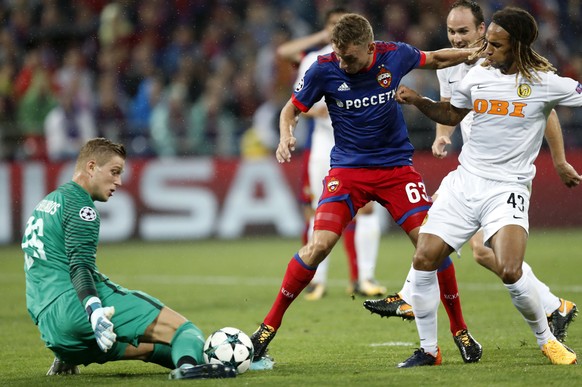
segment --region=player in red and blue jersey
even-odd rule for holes
[[[418,236],[418,231],[431,205],[422,178],[412,165],[413,147],[409,139],[407,129],[400,106],[393,98],[403,76],[416,68],[444,68],[466,61],[473,49],[443,49],[426,53],[405,43],[374,41],[372,29],[368,21],[359,14],[347,14],[340,19],[332,31],[332,53],[322,56],[311,66],[283,109],[280,118],[280,141],[276,153],[277,160],[282,163],[290,161],[296,142],[293,132],[298,115],[309,110],[314,103],[324,97],[334,129],[335,145],[331,152],[331,169],[324,181],[324,188],[316,212],[313,238],[290,260],[279,292],[271,309],[251,339],[255,348],[255,360],[266,359],[267,348],[280,326],[285,311],[312,279],[318,264],[327,256],[339,239],[343,230],[360,208],[371,200],[382,204],[415,244]],[[479,361],[482,348],[468,333],[458,304],[453,316],[466,335],[466,343],[460,348],[465,362]],[[454,287],[457,303],[458,295],[453,270],[449,270]]]

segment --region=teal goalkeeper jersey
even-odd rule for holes
[[[99,235],[100,219],[93,201],[87,191],[71,180],[49,194],[37,205],[27,223],[21,245],[25,255],[26,290],[27,310],[36,324],[39,314],[58,297],[65,292],[75,288],[79,295],[79,289],[95,289],[93,280],[101,277],[96,268],[96,253]],[[81,270],[88,274],[74,284],[73,275],[74,270]]]

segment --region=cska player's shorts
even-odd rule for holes
[[[376,201],[386,208],[396,223],[407,233],[411,230],[421,225],[432,202],[426,191],[425,185],[420,174],[411,166],[400,166],[396,167],[372,168],[333,168],[325,178],[323,189],[316,212],[314,229],[333,231],[339,235],[361,207],[370,201]]]

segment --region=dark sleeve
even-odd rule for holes
[[[91,270],[87,267],[82,265],[70,265],[70,274],[73,285],[77,293],[77,295],[82,305],[84,305],[85,299],[92,296],[99,297],[96,289]]]
[[[65,249],[69,262],[69,270],[72,283],[77,293],[79,300],[83,304],[87,297],[94,296],[99,297],[96,289],[93,274],[96,270],[96,255],[99,233],[100,221],[99,216],[92,203],[87,202],[86,198],[69,197],[65,207],[66,209],[63,221],[63,227],[65,235]]]

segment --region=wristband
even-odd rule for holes
[[[102,307],[101,300],[97,297],[94,296],[89,298],[85,304],[85,310],[89,318],[90,318],[92,313],[97,309]]]

